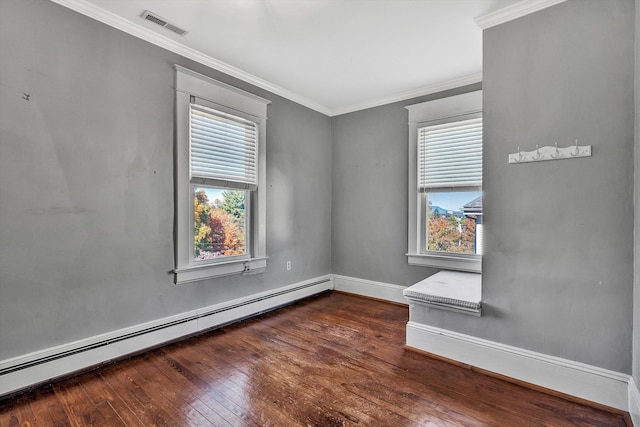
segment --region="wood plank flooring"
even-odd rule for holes
[[[321,295],[255,318],[125,360],[0,403],[0,426],[313,426],[625,426],[625,416],[578,404],[403,349],[408,311],[405,307],[338,293]]]

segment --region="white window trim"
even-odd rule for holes
[[[421,253],[421,235],[420,194],[418,190],[418,154],[417,149],[418,129],[428,124],[433,124],[445,122],[452,118],[460,118],[475,115],[482,112],[482,90],[468,93],[407,106],[405,107],[409,112],[409,157],[408,178],[409,182],[408,191],[409,200],[408,219],[408,251],[406,255],[410,265],[433,267],[444,269],[481,273],[482,255],[442,253]]]
[[[266,136],[267,105],[272,102],[265,99],[174,64],[176,97],[175,112],[175,197],[175,257],[174,282],[179,284],[235,274],[256,274],[264,271],[267,263],[266,246]],[[189,131],[189,104],[192,96],[213,104],[222,111],[236,114],[255,120],[259,127],[258,144],[258,189],[252,192],[248,234],[250,241],[247,249],[251,252],[248,256],[228,259],[220,259],[210,262],[194,261],[192,256],[193,212],[192,185],[198,181],[190,182]]]

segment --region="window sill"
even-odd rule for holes
[[[441,271],[421,281],[410,287],[406,288],[403,292],[404,297],[411,303],[415,303],[429,307],[455,311],[476,316],[481,316],[481,275],[479,274],[448,271]]]
[[[174,284],[183,284],[213,278],[238,274],[249,275],[262,273],[266,269],[267,257],[261,258],[241,259],[211,264],[193,265],[175,269],[174,272]]]
[[[430,254],[405,254],[408,258],[408,264],[411,265],[433,267],[442,269],[477,273],[481,273],[481,262],[482,258],[479,255],[463,256]]]

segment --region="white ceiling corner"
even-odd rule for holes
[[[476,83],[482,81],[482,30],[566,0],[369,0],[365,1],[337,0],[182,0],[50,0],[61,5],[146,41],[232,76],[329,116],[333,116]],[[189,31],[186,36],[181,37],[140,18],[146,9]]]

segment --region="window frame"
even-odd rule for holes
[[[482,254],[462,254],[447,252],[427,251],[423,249],[427,247],[426,221],[423,214],[426,202],[426,198],[420,190],[418,183],[419,158],[418,153],[418,130],[426,126],[441,124],[464,120],[473,118],[482,117],[482,90],[411,105],[405,107],[409,112],[409,137],[408,198],[409,202],[408,217],[408,250],[406,254],[409,265],[425,266],[451,270],[481,273]],[[446,187],[452,191],[465,191],[473,188],[468,186],[457,186]]]
[[[174,64],[175,76],[175,171],[174,194],[175,222],[174,226],[175,254],[174,283],[179,284],[236,274],[257,274],[264,271],[267,263],[266,248],[266,132],[267,106],[272,102],[180,66]],[[218,188],[239,189],[219,182],[213,183],[201,178],[191,178],[190,163],[190,137],[189,106],[193,101],[197,104],[253,121],[258,125],[258,188],[249,192],[246,221],[247,254],[239,256],[225,257],[208,260],[196,260],[193,251],[193,206],[194,188],[199,186]]]

